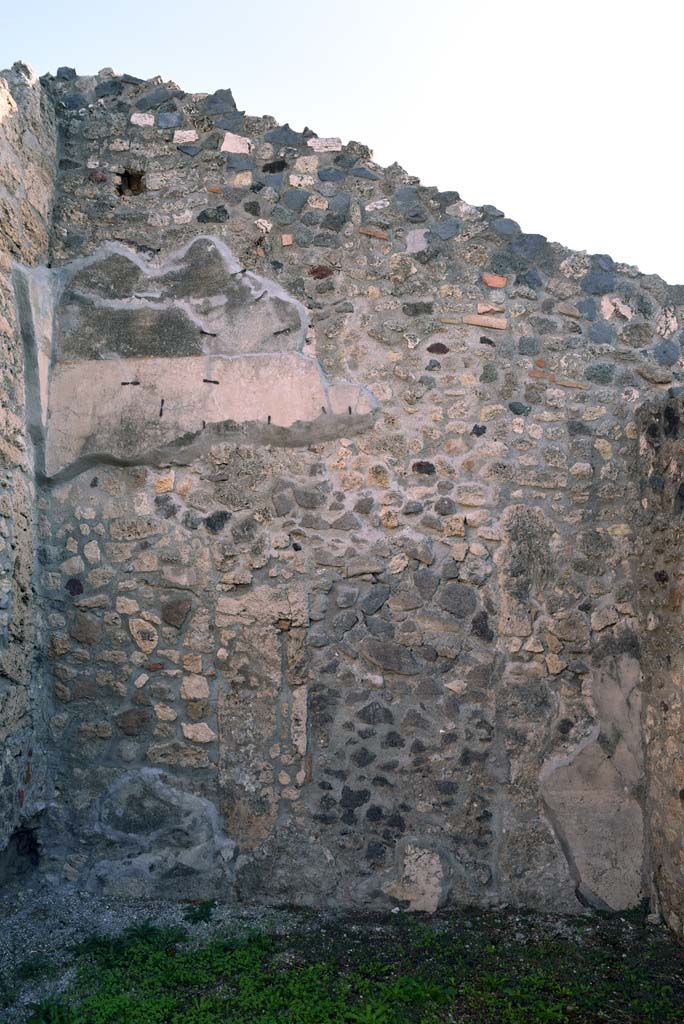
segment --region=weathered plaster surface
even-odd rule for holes
[[[34,596],[36,582],[35,569],[36,496],[33,483],[33,456],[27,432],[24,399],[24,361],[13,293],[12,274],[13,260],[34,266],[48,257],[56,149],[56,127],[53,107],[36,76],[23,65],[18,65],[0,78],[0,881],[2,874],[2,853],[11,838],[33,821],[45,802],[45,743],[41,724],[45,709],[45,684],[34,672],[34,658],[40,615]]]
[[[16,295],[27,352],[27,408],[17,422],[31,434],[46,518],[40,542],[40,607],[49,626],[43,675],[54,788],[41,831],[43,872],[52,880],[112,892],[159,892],[363,908],[429,911],[458,902],[507,903],[563,910],[629,907],[650,896],[680,931],[684,919],[682,850],[676,555],[681,473],[675,392],[684,376],[684,292],[605,257],[574,253],[522,230],[500,212],[421,185],[399,167],[380,168],[365,148],[238,112],[230,91],[191,97],[173,85],[112,74],[80,79],[64,69],[43,81],[59,121],[60,157],[48,269],[14,251]]]
[[[339,413],[351,417],[371,415],[376,404],[369,390],[355,383],[329,383],[306,340],[309,322],[305,308],[275,283],[243,270],[222,241],[201,236],[157,266],[149,267],[123,246],[105,246],[95,255],[47,274],[43,268],[21,273],[25,332],[31,337],[35,363],[33,405],[40,410],[39,423],[34,424],[34,438],[44,474],[50,479],[101,461],[142,462],[168,447],[191,443],[211,424],[234,422],[289,427]]]

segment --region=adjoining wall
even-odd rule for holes
[[[3,874],[3,852],[14,835],[21,849],[8,853],[8,862],[16,863],[15,854],[30,850],[33,845],[21,831],[44,805],[45,764],[40,722],[44,714],[44,683],[35,672],[38,610],[35,599],[35,495],[32,451],[26,428],[24,401],[24,360],[13,289],[12,272],[14,261],[33,266],[48,259],[54,176],[56,172],[56,131],[53,105],[36,76],[21,64],[0,76],[0,882]]]
[[[637,409],[683,378],[684,294],[609,258],[574,253],[522,230],[493,207],[478,208],[419,183],[398,167],[378,168],[367,149],[242,114],[228,91],[190,97],[174,85],[109,74],[80,79],[66,69],[44,81],[59,114],[61,149],[50,270],[20,272],[24,330],[32,357],[30,422],[51,530],[41,545],[42,592],[49,623],[49,725],[54,793],[45,827],[43,870],[49,878],[111,893],[240,897],[311,905],[428,910],[458,902],[514,904],[568,910],[632,907],[651,893],[648,820],[655,820],[644,769],[641,649],[647,624],[637,607]],[[665,881],[673,895],[683,881],[676,865]]]
[[[684,408],[679,387],[673,397],[648,403],[639,415],[640,439],[638,470],[641,496],[640,505],[638,559],[638,585],[640,618],[643,623],[642,662],[644,677],[644,737],[647,761],[647,786],[653,880],[657,902],[668,924],[680,934],[684,934],[684,847],[682,829],[684,814],[684,635],[682,629],[682,584],[684,575]]]

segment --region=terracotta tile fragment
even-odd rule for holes
[[[359,234],[382,240],[388,240],[388,233],[377,229],[363,226],[358,228]]]
[[[505,288],[508,279],[504,276],[488,273],[483,273],[482,278],[484,284],[491,288]]]
[[[506,318],[493,316],[485,316],[474,314],[470,314],[463,317],[463,322],[471,325],[478,326],[490,329],[501,330],[506,330],[508,326],[508,322]]]

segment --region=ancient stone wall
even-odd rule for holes
[[[460,901],[574,909],[631,907],[652,893],[649,829],[660,794],[647,786],[644,758],[658,725],[643,730],[642,644],[647,626],[637,602],[641,560],[637,411],[680,381],[684,292],[602,256],[579,255],[522,230],[494,207],[477,208],[372,161],[369,149],[238,112],[230,91],[191,97],[172,84],[104,73],[81,79],[65,69],[43,80],[60,120],[60,158],[50,268],[17,270],[31,362],[28,417],[51,534],[41,546],[42,596],[51,631],[47,644],[53,796],[44,831],[43,869],[50,878],[104,891],[250,898],[312,905],[429,910]],[[683,888],[681,865],[666,874],[674,908]],[[670,808],[671,850],[682,832]]]
[[[644,740],[647,757],[646,791],[655,897],[668,923],[681,934],[684,929],[684,846],[682,842],[682,819],[684,803],[684,709],[682,697],[682,654],[684,647],[681,625],[684,536],[684,472],[683,413],[680,389],[676,389],[675,397],[649,402],[639,414],[640,440],[638,469],[641,498],[638,538],[638,584],[640,620],[643,624],[642,661],[644,680]]]
[[[47,262],[54,176],[56,168],[56,133],[53,106],[35,75],[21,64],[0,76],[0,881],[3,873],[3,854],[14,835],[7,858],[16,863],[16,854],[33,847],[25,831],[44,803],[45,746],[40,724],[44,703],[43,682],[34,670],[38,612],[34,599],[35,525],[35,498],[32,450],[26,427],[24,403],[24,360],[11,272],[15,261],[33,266]]]

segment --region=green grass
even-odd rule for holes
[[[21,981],[30,980],[43,977],[48,977],[56,973],[56,966],[53,959],[47,954],[38,953],[32,955],[19,963],[16,969],[16,978]]]
[[[665,931],[648,927],[642,920],[607,917],[586,919],[555,931],[531,915],[464,912],[425,923],[403,914],[389,920],[339,921],[318,926],[303,917],[300,929],[283,936],[257,932],[237,937],[222,934],[194,949],[182,928],[162,929],[148,923],[111,938],[93,937],[76,948],[76,977],[67,992],[36,1007],[30,1024],[442,1024],[586,1024],[634,1022],[640,1024],[682,1024],[684,1020],[684,951]]]
[[[184,915],[185,920],[191,923],[207,923],[211,920],[213,911],[216,905],[216,901],[203,901],[190,906],[186,911]]]

